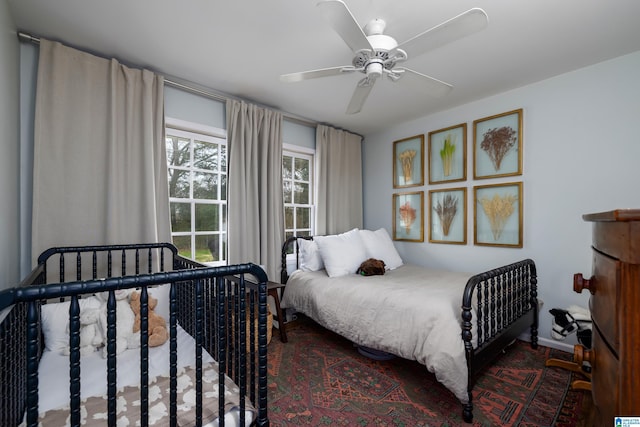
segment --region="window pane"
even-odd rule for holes
[[[189,203],[182,203],[170,202],[172,232],[191,232],[191,207]]]
[[[221,155],[220,166],[221,172],[226,173],[227,171],[227,156],[226,152],[227,148],[226,145],[220,145],[220,157]]]
[[[218,231],[219,219],[219,206],[211,204],[195,204],[195,231]]]
[[[193,198],[198,199],[207,199],[214,200],[218,198],[218,185],[217,174],[193,171]]]
[[[296,246],[292,244],[287,247],[287,254],[292,254],[294,249],[294,246]],[[294,233],[290,231],[286,231],[288,232],[285,232],[285,240],[294,235]]]
[[[192,259],[191,248],[191,236],[173,236],[172,240],[174,245],[178,248],[179,254],[187,258]]]
[[[290,181],[284,181],[283,184],[283,199],[285,204],[288,203],[292,203],[292,185]]]
[[[194,167],[204,169],[215,171],[218,171],[218,144],[200,141],[194,141]]]
[[[300,207],[296,208],[296,227],[297,229],[306,228],[310,228],[310,208],[303,208]]]
[[[283,179],[291,179],[292,177],[292,157],[288,156],[283,156]]]
[[[219,250],[217,246],[216,239],[217,236],[213,235],[195,235],[196,249],[195,260],[199,262],[211,262],[215,260],[213,253],[218,254]]]
[[[295,183],[294,203],[299,204],[309,204],[309,185],[301,183]]]
[[[221,175],[220,178],[221,182],[220,193],[220,200],[227,200],[227,176],[225,175]]]
[[[223,204],[222,207],[222,223],[221,230],[224,232],[228,231],[227,230],[227,206]]]
[[[309,181],[309,161],[306,159],[295,158],[295,180]]]
[[[294,228],[294,224],[293,217],[294,208],[290,206],[286,206],[284,211],[285,215],[285,229],[292,229]]]
[[[166,143],[167,161],[169,166],[189,166],[190,162],[189,144],[190,142],[188,139],[180,138],[173,136],[166,136]]]
[[[190,198],[189,191],[190,186],[189,181],[189,170],[181,170],[170,168],[168,170],[169,192],[170,197],[185,198]]]

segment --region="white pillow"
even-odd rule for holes
[[[316,242],[312,240],[298,239],[299,257],[299,268],[304,271],[317,271],[324,268],[324,264]]]
[[[163,317],[168,325],[170,318],[170,309],[169,305],[170,301],[170,284],[166,284],[153,287],[149,287],[148,290],[149,295],[159,300],[154,310],[157,314]]]
[[[69,317],[69,313],[70,301],[55,303],[48,303],[41,306],[41,325],[45,343],[45,349],[51,351],[62,352],[69,344],[69,334],[67,328]],[[79,299],[79,305],[81,311],[87,308],[100,308],[100,302],[96,297],[91,296]]]
[[[381,228],[375,231],[367,230],[361,230],[360,235],[364,244],[368,258],[378,259],[384,261],[386,269],[392,270],[404,264],[396,249],[386,229]]]
[[[319,249],[326,270],[329,277],[337,277],[355,273],[362,262],[367,259],[365,248],[357,228],[348,232],[337,235],[322,236],[314,237]]]

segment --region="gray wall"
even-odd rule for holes
[[[534,84],[393,127],[382,133],[367,136],[363,145],[365,226],[372,229],[384,227],[391,231],[392,223],[391,199],[394,192],[392,185],[392,141],[425,133],[425,152],[428,132],[467,122],[468,129],[467,181],[402,189],[406,191],[425,191],[425,210],[428,210],[428,190],[467,186],[468,211],[467,232],[467,245],[457,245],[428,243],[428,216],[425,217],[425,243],[395,242],[403,260],[428,266],[475,273],[524,258],[531,258],[536,261],[539,277],[539,297],[545,302],[540,322],[540,335],[550,345],[561,343],[550,339],[551,317],[547,311],[554,307],[565,308],[572,304],[588,307],[588,293],[580,295],[572,291],[573,273],[582,273],[588,278],[591,274],[591,226],[582,220],[582,214],[621,208],[640,208],[640,167],[640,143],[637,130],[637,122],[640,111],[640,52],[581,69]],[[524,108],[524,175],[497,179],[473,180],[473,161],[472,154],[473,120],[512,110]],[[473,246],[473,186],[516,181],[524,182],[524,247],[519,249]]]
[[[0,143],[2,147],[0,158],[0,192],[2,199],[0,206],[0,269],[0,290],[17,284],[20,278],[19,265],[20,248],[19,241],[19,162],[20,158],[19,145],[19,116],[18,112],[19,98],[19,44],[16,34],[16,28],[6,0],[0,0],[0,58],[0,95]]]

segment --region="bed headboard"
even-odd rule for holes
[[[281,283],[286,284],[288,280],[287,259],[288,254],[295,254],[295,268],[298,269],[299,267],[299,250],[298,239],[313,240],[313,236],[291,236],[286,239],[282,247],[281,254]]]

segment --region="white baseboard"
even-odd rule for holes
[[[551,339],[542,337],[538,337],[538,344],[547,347],[553,348],[558,350],[567,352],[573,354],[574,350],[574,344],[563,342],[556,340]],[[530,343],[530,335],[527,331],[527,333],[522,334],[517,338]]]

